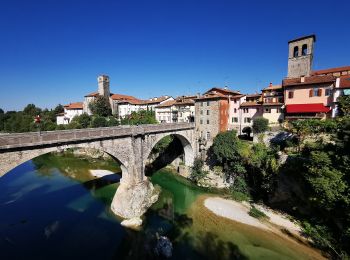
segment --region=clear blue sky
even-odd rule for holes
[[[63,104],[76,101],[82,101],[84,95],[97,89],[96,77],[100,74],[108,74],[111,79],[111,92],[128,94],[143,98],[166,94],[174,96],[202,92],[213,86],[228,86],[232,89],[238,89],[245,93],[258,91],[270,82],[280,83],[287,72],[287,41],[300,36],[315,33],[317,38],[314,60],[314,69],[350,65],[350,1],[305,1],[245,1],[221,0],[203,1],[180,0],[140,1],[62,0],[30,1],[2,0],[0,6],[0,107],[6,110],[21,110],[27,103],[34,103],[39,106],[51,108],[59,103]]]

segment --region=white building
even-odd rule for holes
[[[166,101],[159,105],[155,107],[156,120],[161,123],[165,123],[186,122],[194,122],[195,110],[195,101],[191,98],[196,98],[196,96],[182,96],[175,99],[177,100],[171,99]]]
[[[74,102],[76,103],[71,103],[67,105],[64,106],[64,112],[58,115],[57,116],[56,121],[57,119],[57,125],[65,124],[69,124],[74,117],[83,114],[83,103],[81,102]]]

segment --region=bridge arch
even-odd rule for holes
[[[129,177],[129,173],[127,167],[123,161],[119,159],[119,155],[115,153],[115,151],[101,147],[88,147],[83,144],[72,144],[74,145],[69,145],[53,147],[49,147],[38,149],[33,149],[24,151],[20,151],[10,152],[6,154],[6,159],[10,161],[5,169],[0,173],[0,177],[5,175],[18,166],[40,156],[46,154],[53,152],[62,152],[69,149],[75,149],[79,148],[90,149],[94,149],[107,154],[113,158],[119,165],[121,169],[122,173],[122,178],[126,179]],[[0,162],[1,158],[2,154],[0,154]]]
[[[179,140],[181,142],[184,154],[184,164],[187,166],[191,166],[193,165],[194,157],[194,149],[189,137],[186,136],[186,133],[164,133],[160,134],[157,134],[155,138],[149,140],[149,144],[144,147],[148,147],[147,148],[144,154],[144,167],[154,147],[165,137],[169,136],[173,136]]]

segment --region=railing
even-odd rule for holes
[[[83,141],[100,139],[116,137],[131,136],[148,134],[179,130],[194,129],[194,123],[169,123],[167,124],[153,124],[133,126],[119,126],[113,127],[91,128],[85,129],[63,130],[56,131],[34,132],[25,133],[5,134],[0,135],[0,150],[4,150],[13,148],[34,146],[56,144],[71,142],[81,142]]]

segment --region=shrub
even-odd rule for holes
[[[207,171],[203,170],[204,163],[202,159],[198,158],[195,158],[193,165],[193,166],[191,169],[190,178],[193,182],[197,183],[201,180],[205,178],[205,177],[208,173]]]
[[[108,99],[102,96],[97,96],[95,100],[89,104],[89,107],[92,113],[95,115],[102,117],[110,116],[112,114],[110,104]]]
[[[247,213],[251,216],[258,219],[269,219],[269,217],[263,212],[259,210],[254,206],[252,206],[249,212]]]
[[[93,118],[91,122],[91,127],[95,128],[100,127],[105,127],[107,126],[107,122],[106,118],[99,116],[97,116]]]
[[[243,128],[242,131],[242,132],[248,136],[249,137],[250,137],[252,130],[252,128],[248,126],[247,126]]]
[[[90,126],[91,118],[88,114],[84,113],[78,116],[75,116],[72,120],[72,122],[75,122],[81,126],[81,128],[86,128]]]
[[[252,126],[254,134],[255,133],[262,133],[267,131],[268,130],[268,126],[269,122],[268,119],[262,117],[258,117],[254,119],[253,120],[253,126]]]

